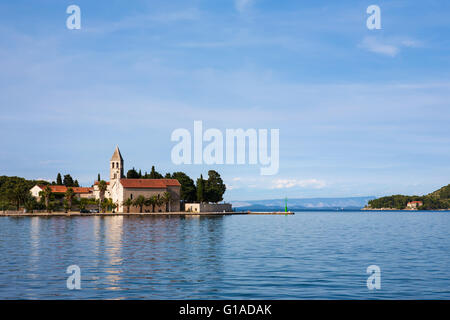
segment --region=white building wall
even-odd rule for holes
[[[30,189],[31,195],[36,198],[39,198],[39,193],[43,190],[37,185],[35,186],[34,187]]]
[[[185,211],[190,212],[232,212],[232,205],[228,203],[221,204],[205,203],[186,203],[185,206]]]

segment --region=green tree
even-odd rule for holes
[[[197,201],[201,203],[205,201],[205,179],[204,181],[202,174],[197,180]]]
[[[133,200],[131,198],[127,198],[123,203],[123,207],[124,205],[127,209],[127,213],[131,212],[130,211],[130,207],[133,206]]]
[[[4,200],[1,200],[0,203],[0,209],[4,212],[6,210],[8,210],[9,204],[9,202]]]
[[[73,187],[79,187],[79,183],[77,179],[76,181],[75,179]]]
[[[128,171],[127,174],[127,179],[139,179],[139,174],[135,169],[134,167]]]
[[[155,206],[157,205],[158,201],[157,197],[154,195],[148,198],[146,203],[148,203],[146,204],[152,206],[152,211],[154,214],[155,210]]]
[[[440,189],[439,195],[441,200],[446,199],[450,199],[450,185],[448,185]]]
[[[32,213],[38,206],[38,204],[35,198],[30,194],[25,200],[24,202],[24,206],[27,211],[28,212]]]
[[[89,202],[89,200],[85,198],[81,198],[79,204],[79,209],[81,210],[85,210]]]
[[[159,193],[156,197],[156,206],[161,207],[164,202],[164,201],[160,194]]]
[[[17,210],[19,210],[21,205],[23,205],[25,201],[28,197],[30,193],[28,185],[23,181],[19,181],[16,183],[8,190],[7,195],[8,200],[14,205],[15,205]]]
[[[60,173],[58,173],[57,176],[56,181],[56,185],[63,185],[63,183],[62,178]]]
[[[197,198],[197,190],[193,180],[187,175],[183,172],[175,172],[168,178],[176,179],[181,184],[180,199],[184,202],[195,202]]]
[[[97,181],[98,181],[102,180],[100,178],[100,173],[98,173]]]
[[[162,200],[165,205],[165,211],[167,211],[171,212],[171,209],[170,204],[172,199],[172,195],[168,192],[164,192],[162,198]]]
[[[74,186],[74,182],[73,179],[70,174],[66,174],[68,175],[64,175],[63,184],[64,186],[68,187],[72,187]]]
[[[143,208],[146,204],[147,203],[147,199],[142,195],[139,195],[134,201],[134,206],[139,207],[139,212],[141,213],[143,212]]]
[[[100,200],[100,207],[103,202],[106,190],[107,190],[107,183],[103,180],[101,180],[98,184]]]
[[[106,212],[110,204],[109,199],[106,199],[106,198],[102,200],[101,199],[100,204],[101,212],[104,213]]]
[[[103,204],[104,202],[104,210],[110,211],[114,211],[117,207],[117,206],[113,201],[111,198],[106,198],[108,199],[104,199]]]
[[[39,194],[44,201],[47,212],[50,212],[50,200],[52,195],[52,191],[50,187],[48,186],[46,186],[43,191],[42,190]]]
[[[162,179],[163,177],[164,176],[155,170],[155,166],[152,166],[151,171],[149,177],[151,179]]]
[[[68,203],[67,199],[65,199],[63,200],[63,204],[64,212],[66,213],[70,211],[69,203]]]
[[[64,197],[65,195],[65,199],[67,202],[67,208],[69,212],[72,208],[72,205],[73,199],[75,195],[75,193],[72,187],[69,187],[66,191]]]
[[[204,197],[207,202],[211,202],[215,203],[219,202],[223,200],[223,194],[224,194],[226,190],[226,186],[221,178],[219,173],[213,170],[209,170],[211,171],[208,171],[208,178],[206,181],[204,194],[205,192],[205,197]]]

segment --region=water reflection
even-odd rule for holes
[[[30,265],[34,265],[37,261],[39,258],[39,240],[40,242],[39,232],[40,218],[38,217],[32,217],[30,223],[30,229],[29,227],[30,233],[30,259],[29,261]]]
[[[94,217],[10,218],[0,219],[0,251],[3,255],[0,261],[0,298],[67,299],[201,299],[212,298],[223,299],[372,298],[365,285],[367,265],[376,263],[385,271],[383,280],[387,286],[377,293],[377,298],[450,298],[449,254],[450,240],[448,234],[450,214],[406,214],[314,213],[303,213],[295,216],[260,216],[179,217],[172,216]],[[79,265],[82,273],[82,290],[66,290],[66,267],[73,264]],[[421,225],[419,233],[416,225]]]
[[[107,274],[106,279],[106,290],[118,290],[119,288],[118,284],[121,279],[120,275],[121,273],[122,256],[121,255],[122,245],[123,223],[123,216],[115,216],[113,217],[107,217],[103,218],[105,223],[104,234],[105,232],[105,250],[109,267],[105,269]]]

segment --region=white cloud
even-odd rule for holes
[[[397,39],[399,38],[381,40],[375,37],[365,37],[359,45],[359,47],[372,52],[393,57],[397,55],[402,47],[411,48],[416,48],[422,46],[422,42],[412,39]]]
[[[398,47],[393,45],[380,42],[380,41],[373,37],[365,37],[360,45],[360,47],[372,52],[390,56],[393,57],[397,55],[399,51]]]
[[[273,185],[270,189],[280,189],[298,187],[307,188],[307,187],[316,189],[320,189],[326,187],[326,183],[323,181],[315,179],[297,180],[298,179],[278,179],[273,181]]]
[[[235,6],[238,11],[242,13],[244,11],[253,4],[254,0],[235,0]]]
[[[406,40],[402,40],[401,43],[403,46],[413,48],[421,47],[422,46],[422,42],[416,40],[408,39],[404,39]]]

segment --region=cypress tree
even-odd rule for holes
[[[58,173],[56,180],[56,185],[63,185],[62,178],[60,173]]]
[[[197,201],[201,203],[202,201],[203,203],[205,199],[204,196],[205,195],[204,192],[205,192],[204,187],[204,182],[202,174],[198,180],[197,178]]]

